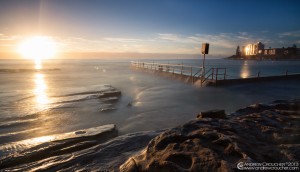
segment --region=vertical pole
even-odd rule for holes
[[[215,78],[217,82],[218,79],[218,67],[216,70],[216,77]]]
[[[205,51],[203,55],[204,59],[203,57],[202,70],[201,83],[201,88],[204,81],[204,79],[205,75],[204,77],[205,73]]]
[[[181,76],[183,73],[183,63],[181,66]]]
[[[153,65],[153,69],[155,67],[154,64],[154,60],[152,64],[153,64],[152,67]],[[152,68],[151,67],[151,69],[152,69]]]
[[[225,81],[226,77],[226,69],[225,67],[224,79]]]
[[[202,77],[204,77],[205,73],[205,52],[204,55],[202,66]]]
[[[260,77],[260,73],[259,71],[257,77],[259,78]]]

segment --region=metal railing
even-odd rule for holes
[[[131,65],[140,68],[149,69],[154,70],[167,72],[175,74],[179,74],[184,75],[191,76],[195,75],[193,74],[198,72],[196,71],[201,71],[202,69],[202,67],[191,66],[187,65],[179,64],[171,64],[159,63],[155,63],[139,62],[133,61],[132,60]]]
[[[279,71],[275,73],[274,72],[272,73],[267,73],[260,71],[249,73],[248,73],[243,76],[243,75],[241,72],[239,75],[235,75],[226,73],[226,79],[242,79],[259,78],[269,77],[280,76],[285,76],[287,77],[295,75],[300,75],[300,73],[298,72],[293,71],[289,70],[281,70],[283,71]]]
[[[216,80],[216,81],[221,79],[224,80],[226,79],[226,68],[211,68],[207,71],[205,73],[205,68],[180,64],[173,64],[155,63],[139,62],[133,61],[132,60],[131,65],[135,67],[153,70],[165,72],[169,72],[170,73],[183,75],[192,77],[191,78],[193,83],[199,79],[201,79],[201,86],[205,81],[210,80]]]
[[[207,81],[212,81],[216,83],[218,82],[216,81],[227,80],[249,79],[262,78],[268,78],[280,77],[284,76],[287,77],[291,76],[300,75],[300,73],[293,72],[288,70],[284,71],[284,73],[275,75],[269,75],[260,71],[256,72],[258,73],[247,74],[247,76],[242,76],[242,74],[239,76],[234,76],[229,73],[228,75],[227,70],[228,69],[224,67],[220,68],[210,68],[206,72],[205,68],[180,64],[173,64],[157,63],[151,62],[153,63],[131,61],[131,65],[138,68],[140,68],[154,70],[163,72],[167,72],[169,73],[182,75],[190,77],[190,82],[194,83],[200,80],[201,86]]]
[[[226,78],[226,72],[227,72],[226,68],[210,68],[208,71],[204,72],[203,76],[201,80],[201,87],[203,83],[208,80],[216,80],[214,81],[221,80],[225,80]]]

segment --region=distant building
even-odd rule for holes
[[[264,47],[265,45],[260,42],[258,42],[254,44],[248,44],[244,49],[245,53],[244,51],[244,55],[248,56],[249,55],[255,55],[262,54],[264,49]]]
[[[264,55],[276,55],[276,48],[272,48],[274,49],[264,49]],[[277,49],[277,53],[278,55],[278,51]]]
[[[293,47],[283,48],[285,47],[279,48],[271,48],[271,47],[267,49],[263,48],[266,46],[263,43],[259,42],[252,44],[245,45],[247,46],[242,46],[241,55],[243,57],[252,56],[261,57],[259,56],[264,56],[269,57],[267,56],[286,57],[291,57],[295,56],[300,55],[300,49],[295,45],[291,46]]]

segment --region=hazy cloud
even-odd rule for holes
[[[240,44],[254,40],[253,36],[250,35],[246,32],[241,32],[237,34],[229,33],[207,34],[198,34],[186,36],[168,33],[166,34],[158,34],[158,38],[162,40],[166,40],[181,43],[199,44],[199,45],[205,42],[211,43],[212,45],[225,48],[233,48],[237,46],[237,44]]]
[[[157,40],[164,40],[176,42],[187,43],[191,42],[192,40],[189,39],[183,36],[177,34],[167,33],[159,33],[157,38],[159,39]]]
[[[104,40],[108,41],[123,42],[127,42],[132,43],[133,42],[137,42],[142,41],[140,39],[126,38],[104,38]]]
[[[279,37],[281,38],[286,37],[300,37],[300,30],[296,30],[298,31],[293,31],[287,32],[279,33]]]
[[[17,40],[21,38],[20,36],[14,35],[11,36],[0,33],[0,41],[13,41]]]
[[[14,51],[16,47],[18,42],[21,38],[20,36],[16,35],[6,35],[2,33],[0,33],[0,51]]]

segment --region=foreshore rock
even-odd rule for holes
[[[293,100],[289,101],[276,101],[268,105],[260,104],[256,104],[239,110],[232,114],[229,119],[211,118],[203,118],[191,121],[183,125],[164,132],[150,141],[148,145],[143,151],[127,160],[124,164],[120,166],[120,171],[180,171],[236,171],[238,162],[243,162],[262,163],[266,162],[273,163],[299,162],[300,158],[300,100]]]
[[[226,117],[226,115],[225,110],[209,110],[211,111],[199,112],[201,113],[197,115],[197,118],[201,119],[202,118],[214,118],[225,119]]]

